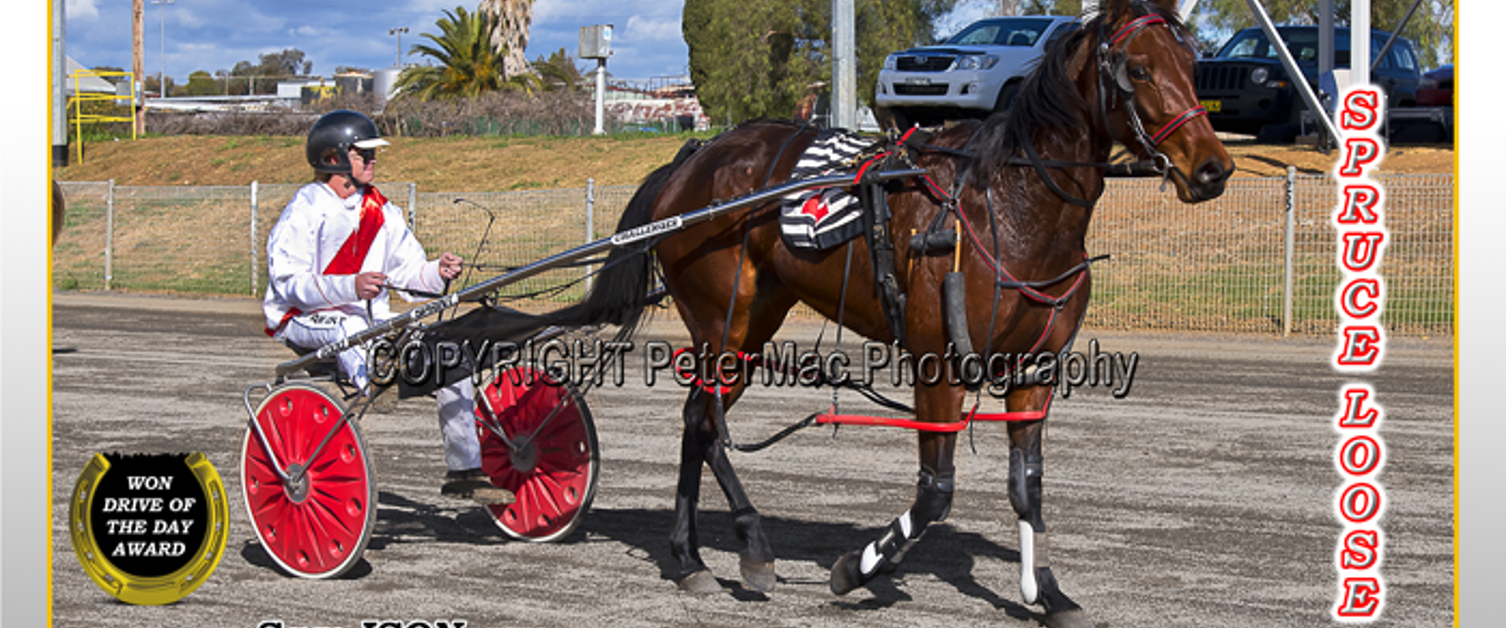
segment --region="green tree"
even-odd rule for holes
[[[744,0],[686,0],[682,15],[682,31],[690,53],[690,74],[703,108],[713,120],[790,116],[802,97],[818,84],[831,81],[831,0],[776,0],[749,3]],[[955,6],[957,0],[855,0],[857,70],[860,99],[870,101],[883,59],[889,52],[932,41],[932,23]]]
[[[277,81],[311,74],[313,62],[307,59],[304,52],[295,48],[289,48],[278,52],[259,55],[257,63],[244,60],[236,63],[229,72],[230,77],[238,77],[231,81],[228,89],[231,94],[244,95],[249,93],[260,94],[275,93]]]
[[[1417,43],[1417,52],[1425,68],[1435,67],[1451,58],[1455,0],[1423,0],[1401,35]],[[1212,27],[1213,32],[1198,32],[1200,41],[1213,43],[1215,47],[1228,39],[1233,32],[1257,24],[1245,0],[1202,0],[1189,23],[1196,25],[1202,22]],[[1319,4],[1311,0],[1265,0],[1263,4],[1275,23],[1313,25],[1319,22]],[[1414,0],[1371,0],[1371,28],[1394,31]],[[1341,26],[1347,26],[1351,12],[1351,0],[1335,0],[1335,22]]]
[[[453,12],[446,10],[445,15],[436,22],[441,34],[421,33],[434,44],[415,44],[408,54],[420,54],[436,61],[437,65],[408,67],[401,72],[395,84],[401,97],[414,97],[424,100],[473,97],[486,92],[502,89],[507,82],[503,72],[506,49],[498,50],[492,47],[488,36],[494,29],[494,18],[483,12],[469,12],[458,5]]]
[[[533,64],[534,69],[538,74],[545,91],[553,91],[557,89],[562,89],[568,92],[574,92],[583,82],[583,73],[576,65],[576,61],[563,47],[546,58],[541,54]]]
[[[1027,0],[1021,4],[1020,15],[1080,15],[1082,7],[1082,0]]]
[[[190,74],[188,82],[185,89],[188,96],[197,96],[216,95],[222,92],[214,77],[208,72],[201,69]]]

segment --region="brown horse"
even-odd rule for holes
[[[757,352],[776,333],[789,309],[801,301],[840,323],[884,344],[898,340],[912,355],[945,354],[951,339],[943,319],[943,275],[953,270],[953,256],[916,253],[907,246],[911,235],[942,223],[967,235],[960,239],[960,265],[971,323],[961,335],[983,354],[1059,351],[1070,344],[1090,298],[1084,239],[1115,141],[1154,160],[1185,203],[1218,197],[1235,166],[1198,107],[1192,81],[1195,52],[1171,1],[1105,0],[1099,13],[1053,47],[1023,87],[1009,115],[958,125],[935,135],[916,160],[937,187],[914,180],[886,185],[897,280],[905,296],[902,327],[890,328],[864,240],[826,251],[792,250],[782,242],[774,204],[738,211],[665,237],[654,248],[669,291],[698,349]],[[761,121],[743,125],[698,148],[689,146],[645,181],[622,218],[618,232],[714,204],[784,180],[815,131],[794,124]],[[755,590],[774,586],[774,553],[729,458],[716,415],[734,405],[746,387],[738,383],[718,398],[694,387],[683,406],[684,426],[671,553],[679,586],[688,591],[720,590],[698,553],[697,514],[702,465],[710,466],[733,511],[744,581]],[[1023,599],[1042,606],[1051,625],[1090,625],[1078,605],[1060,591],[1048,564],[1041,509],[1042,419],[1008,422],[1010,499],[1020,525]],[[882,538],[837,560],[830,585],[838,595],[860,586],[903,555],[929,524],[946,518],[953,493],[955,432],[918,431],[921,470],[915,501]],[[615,311],[607,290],[640,305],[650,278],[647,263],[618,264],[597,281],[598,290],[570,314],[594,311],[593,320],[629,321],[637,311]],[[955,425],[962,414],[966,388],[944,383],[914,387],[914,409],[920,422]],[[1054,390],[1048,385],[1024,385],[1009,391],[1002,401],[1009,411],[1044,411]]]

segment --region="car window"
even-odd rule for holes
[[[1318,56],[1318,33],[1316,29],[1304,29],[1302,30],[1293,30],[1279,31],[1293,57],[1299,61],[1317,62]]]
[[[1029,47],[1035,44],[1051,23],[1049,20],[1035,19],[1001,19],[976,22],[948,40],[946,44],[957,45],[996,45]]]
[[[1394,64],[1398,67],[1409,72],[1416,71],[1419,67],[1417,63],[1413,52],[1410,47],[1398,43],[1393,49],[1391,54],[1394,58]]]
[[[967,29],[951,39],[947,43],[962,45],[985,45],[992,44],[1001,30],[997,25],[986,24]]]
[[[1052,45],[1058,40],[1073,32],[1077,31],[1081,25],[1079,22],[1074,21],[1063,24],[1051,33],[1046,44],[1048,47]]]
[[[1375,62],[1389,37],[1376,35],[1372,37],[1370,55],[1372,65],[1378,69],[1382,69],[1389,70],[1395,67],[1393,62],[1395,47],[1400,45],[1400,43],[1394,44],[1393,48],[1378,65]]]
[[[1256,29],[1250,29],[1236,34],[1217,54],[1217,58],[1241,58],[1274,59],[1278,58],[1275,47],[1269,45],[1263,31]],[[1293,56],[1299,62],[1314,63],[1318,62],[1318,34],[1316,28],[1280,28],[1279,32]],[[1336,67],[1348,67],[1350,60],[1350,47],[1349,32],[1347,28],[1336,29],[1334,40]],[[1398,42],[1379,67],[1390,68],[1394,66],[1416,68],[1416,62],[1410,51],[1400,52],[1403,44]],[[1372,42],[1370,54],[1373,62],[1378,57],[1380,49],[1384,46],[1387,35],[1376,35]],[[1397,55],[1408,55],[1405,59]]]
[[[1264,58],[1270,51],[1263,33],[1255,32],[1243,32],[1239,34],[1221,50],[1217,56],[1221,58]]]

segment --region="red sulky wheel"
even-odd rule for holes
[[[260,403],[254,414],[266,439],[265,444],[250,425],[242,446],[241,480],[247,511],[263,550],[286,572],[302,578],[321,579],[339,576],[360,560],[375,523],[376,491],[366,448],[356,421],[342,421],[344,406],[324,391],[306,384],[288,384],[277,389]],[[269,449],[287,469],[288,482],[278,476]]]
[[[477,406],[477,424],[482,452],[482,468],[498,486],[511,490],[517,498],[513,504],[486,507],[499,527],[512,538],[545,543],[569,535],[589,509],[597,481],[599,457],[595,427],[583,398],[569,385],[556,382],[541,370],[530,366],[519,366],[493,375],[481,389]],[[498,429],[506,436],[506,441],[496,433]]]

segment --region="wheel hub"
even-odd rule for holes
[[[534,469],[537,463],[537,449],[534,443],[530,440],[521,440],[512,447],[510,451],[510,461],[515,470],[523,474],[531,473]]]
[[[309,480],[303,465],[294,463],[288,467],[288,479],[284,482],[283,489],[289,500],[294,503],[302,503],[307,499],[309,491]]]

